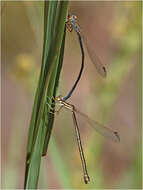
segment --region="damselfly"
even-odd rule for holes
[[[58,96],[57,98],[56,96],[55,102],[59,104],[59,110],[54,111],[57,112],[59,112],[63,107],[72,112],[73,121],[75,128],[76,136],[78,144],[78,148],[80,153],[81,162],[82,162],[83,175],[85,184],[87,184],[90,180],[87,170],[86,162],[82,146],[82,144],[80,136],[80,132],[77,121],[76,116],[76,114],[78,114],[86,120],[88,124],[94,128],[98,133],[105,137],[106,137],[111,140],[115,142],[119,142],[120,140],[120,138],[117,132],[110,129],[104,126],[96,121],[91,119],[85,114],[80,111],[73,105],[62,100],[64,99],[60,96]]]
[[[66,26],[69,31],[72,32],[74,28],[75,32],[76,31],[78,38],[81,50],[82,58],[82,62],[80,71],[78,76],[72,88],[67,95],[68,96],[66,96],[61,99],[65,101],[70,98],[78,83],[81,77],[84,67],[84,51],[83,44],[82,40],[83,36],[81,33],[80,28],[77,22],[77,17],[75,15],[71,15],[69,14],[67,18]],[[93,63],[95,66],[98,72],[101,76],[106,77],[106,75],[107,75],[105,66],[103,65],[98,57],[95,53],[89,53],[92,52],[88,46],[88,51]]]

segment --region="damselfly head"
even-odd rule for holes
[[[77,20],[77,16],[75,15],[71,15],[71,18],[75,20]]]
[[[75,15],[71,15],[70,20],[71,22],[76,23],[77,21],[77,16]]]
[[[69,22],[70,21],[74,21],[74,23],[77,19],[77,16],[72,14],[68,14],[67,18]]]
[[[60,95],[55,98],[56,100],[56,101],[60,102],[62,100],[62,96]]]

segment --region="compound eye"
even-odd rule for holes
[[[56,96],[56,100],[59,101],[60,99],[59,95],[57,98]]]
[[[76,21],[77,20],[77,16],[75,15],[73,15],[73,17]]]

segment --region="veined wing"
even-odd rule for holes
[[[107,72],[105,67],[101,62],[99,58],[95,53],[94,51],[94,54],[91,54],[91,52],[89,52],[89,48],[87,48],[88,52],[89,55],[93,64],[95,65],[96,69],[101,76],[105,78],[107,76]]]
[[[95,50],[89,45],[87,39],[86,41],[82,31],[80,30],[81,28],[78,22],[77,21],[77,17],[75,15],[71,15],[73,16],[69,17],[70,19],[71,25],[73,25],[74,30],[80,35],[81,35],[84,40],[85,43],[88,51],[88,53],[90,57],[98,72],[102,77],[106,77],[107,74],[105,66],[102,64],[99,58],[95,53]]]
[[[83,32],[82,35],[84,42],[86,45],[87,50],[90,58],[92,62],[96,68],[97,72],[103,77],[105,78],[107,75],[106,67],[103,65],[99,57],[96,55],[95,50],[96,49],[92,48],[88,41],[89,40],[85,40],[87,39],[83,36]]]
[[[118,133],[117,132],[110,129],[104,126],[96,121],[91,119],[85,114],[75,108],[75,112],[84,118],[85,118],[85,119],[90,126],[92,127],[101,135],[108,138],[109,139],[115,142],[120,142],[120,138]]]

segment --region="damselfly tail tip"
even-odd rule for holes
[[[116,142],[120,142],[120,137],[118,133],[118,132],[115,131],[114,133],[116,137]]]
[[[90,179],[88,175],[86,173],[84,176],[84,180],[85,184],[88,184],[90,181]]]

